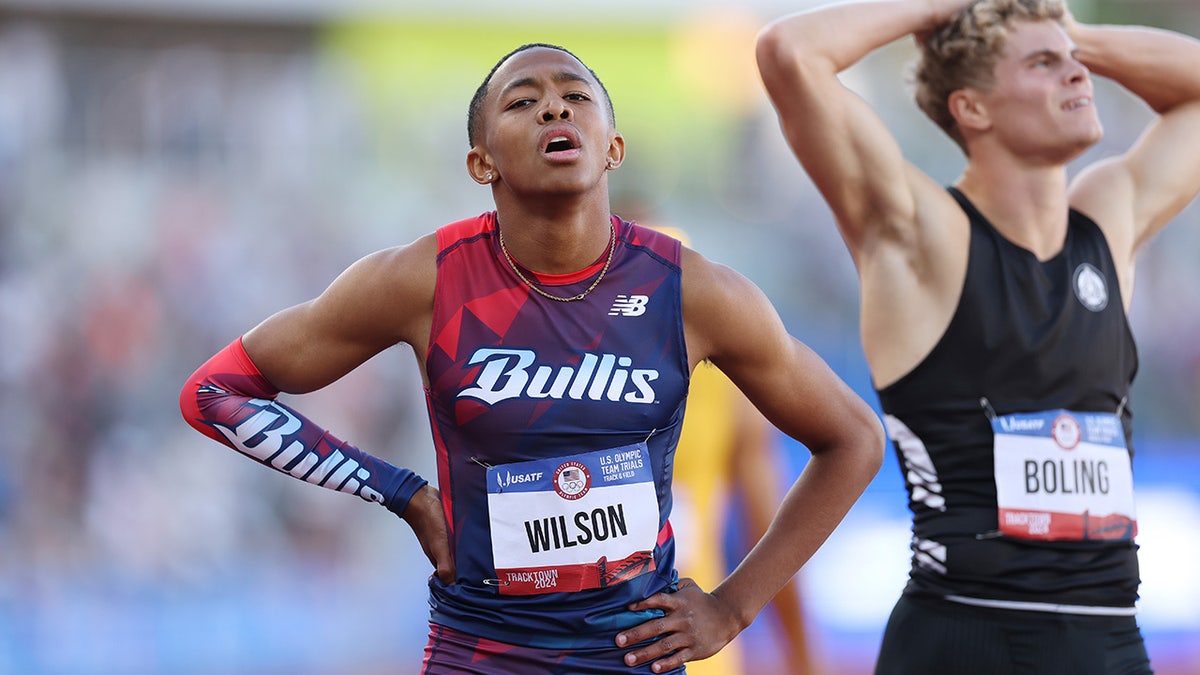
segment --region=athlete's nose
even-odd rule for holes
[[[1076,83],[1087,80],[1090,75],[1090,70],[1087,66],[1077,59],[1072,59],[1071,66],[1068,70],[1068,81],[1072,83]]]
[[[550,122],[556,119],[568,120],[571,116],[570,108],[559,101],[556,100],[549,103],[542,114],[542,118],[543,122]]]

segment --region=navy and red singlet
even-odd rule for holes
[[[683,331],[679,241],[613,216],[615,250],[602,282],[582,299],[565,303],[539,295],[516,274],[500,247],[495,212],[443,226],[438,231],[437,281],[430,348],[425,360],[430,384],[427,397],[437,453],[438,479],[450,526],[458,579],[450,586],[431,576],[431,622],[463,633],[516,645],[560,649],[612,648],[615,634],[652,616],[628,611],[627,605],[669,588],[675,582],[674,543],[667,518],[671,504],[671,464],[682,421],[689,374]],[[522,274],[552,295],[568,298],[588,288],[602,270],[604,255],[596,264],[574,275],[546,276],[522,269]]]

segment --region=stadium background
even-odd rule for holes
[[[315,295],[346,265],[371,250],[411,240],[442,223],[490,209],[489,193],[465,177],[465,110],[471,93],[498,57],[524,41],[567,45],[597,71],[612,94],[629,159],[611,178],[616,209],[687,229],[697,249],[744,272],[768,292],[794,332],[817,350],[870,402],[876,403],[858,345],[854,272],[824,205],[783,142],[752,65],[753,34],[768,20],[811,2],[584,2],[552,7],[528,1],[334,0],[0,0],[0,452],[0,674],[415,674],[424,642],[426,563],[407,528],[384,510],[274,474],[190,431],[177,415],[177,388],[198,362],[270,313]],[[1159,673],[1200,674],[1200,207],[1195,203],[1142,253],[1133,316],[1142,361],[1134,403],[1143,577],[1141,619]],[[900,473],[890,454],[879,476],[837,533],[800,574],[802,593],[822,673],[868,673],[884,620],[905,579],[908,535]],[[303,409],[335,432],[393,461],[432,475],[432,454],[416,372],[406,348],[394,348],[305,402]],[[898,42],[846,73],[846,81],[881,110],[911,159],[944,183],[962,166],[958,152],[912,106],[901,83],[912,46]],[[1200,35],[1200,10],[1193,0],[1078,0],[1072,5],[1081,20],[1146,22]],[[1081,162],[1125,148],[1149,117],[1144,105],[1102,80],[1098,96],[1108,135]],[[764,618],[741,637],[759,672],[787,672],[775,659]],[[793,476],[803,464],[804,449],[782,441]]]

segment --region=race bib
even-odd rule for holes
[[[644,443],[567,457],[506,464],[487,469],[489,518],[499,594],[524,595],[554,592],[570,592],[611,586],[656,569],[652,552],[657,542],[659,509],[648,449]]]
[[[1089,413],[1055,410],[1035,413],[1022,413],[993,417],[992,422],[994,437],[994,465],[1000,531],[1003,535],[1026,540],[1131,540],[1136,534],[1131,462],[1120,419],[1112,413]]]

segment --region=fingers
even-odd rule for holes
[[[685,663],[691,661],[691,650],[685,649],[672,653],[656,648],[662,643],[658,642],[646,649],[628,652],[625,656],[625,664],[632,668],[639,664],[650,662],[650,669],[656,673],[661,673],[678,668]],[[653,660],[658,657],[658,661]]]
[[[450,584],[454,583],[456,576],[456,567],[455,562],[449,548],[448,540],[442,540],[443,546],[436,546],[431,560],[436,570],[437,577],[445,584]]]
[[[675,592],[659,593],[629,606],[632,611],[658,610],[662,615],[619,633],[616,637],[616,646],[632,648],[624,657],[625,665],[632,666],[650,663],[652,672],[660,673],[681,667],[687,661],[706,658],[717,652],[741,630],[734,616],[718,598],[704,591],[692,579],[683,579],[678,582]]]
[[[402,518],[409,524],[417,538],[427,558],[435,570],[435,574],[443,583],[450,584],[455,580],[456,570],[450,547],[448,530],[439,492],[430,485],[426,485],[412,498],[404,511]]]
[[[660,592],[648,598],[629,605],[629,610],[637,612],[658,609],[656,610],[670,611],[678,608],[680,603],[673,594]]]
[[[651,670],[655,672],[663,672],[679,667],[692,657],[693,652],[690,646],[688,631],[684,629],[683,622],[668,615],[647,622],[619,634],[616,639],[618,646],[624,646],[638,644],[648,640],[652,641],[627,653],[624,657],[625,665],[634,666],[652,661]]]
[[[700,592],[700,588],[692,578],[681,578],[677,581],[675,592],[661,592],[629,606],[630,611],[642,611],[654,609],[662,610],[667,612],[679,609],[684,603],[683,598],[694,590]]]
[[[621,632],[616,637],[616,644],[621,647],[633,645],[658,638],[677,630],[677,620],[673,618],[672,612],[678,608],[679,604],[672,594],[664,593],[658,593],[646,599],[633,604],[629,608],[635,612],[651,610],[662,610],[663,615]]]
[[[621,632],[616,637],[616,644],[620,647],[642,645],[624,655],[625,662],[629,667],[653,661],[651,668],[653,672],[663,672],[677,668],[693,657],[694,627],[686,610],[686,599],[690,594],[703,593],[693,580],[687,578],[679,580],[675,593],[658,593],[642,601],[629,605],[632,611],[660,610],[663,615]]]
[[[632,667],[651,661],[651,671],[657,673],[666,672],[680,667],[693,657],[690,649],[686,648],[671,652],[673,645],[669,645],[672,640],[668,637],[645,648],[627,653],[624,658],[625,664]]]
[[[616,642],[617,646],[622,647],[632,645],[655,638],[668,632],[665,616],[642,623],[630,629],[623,631],[616,636]]]

